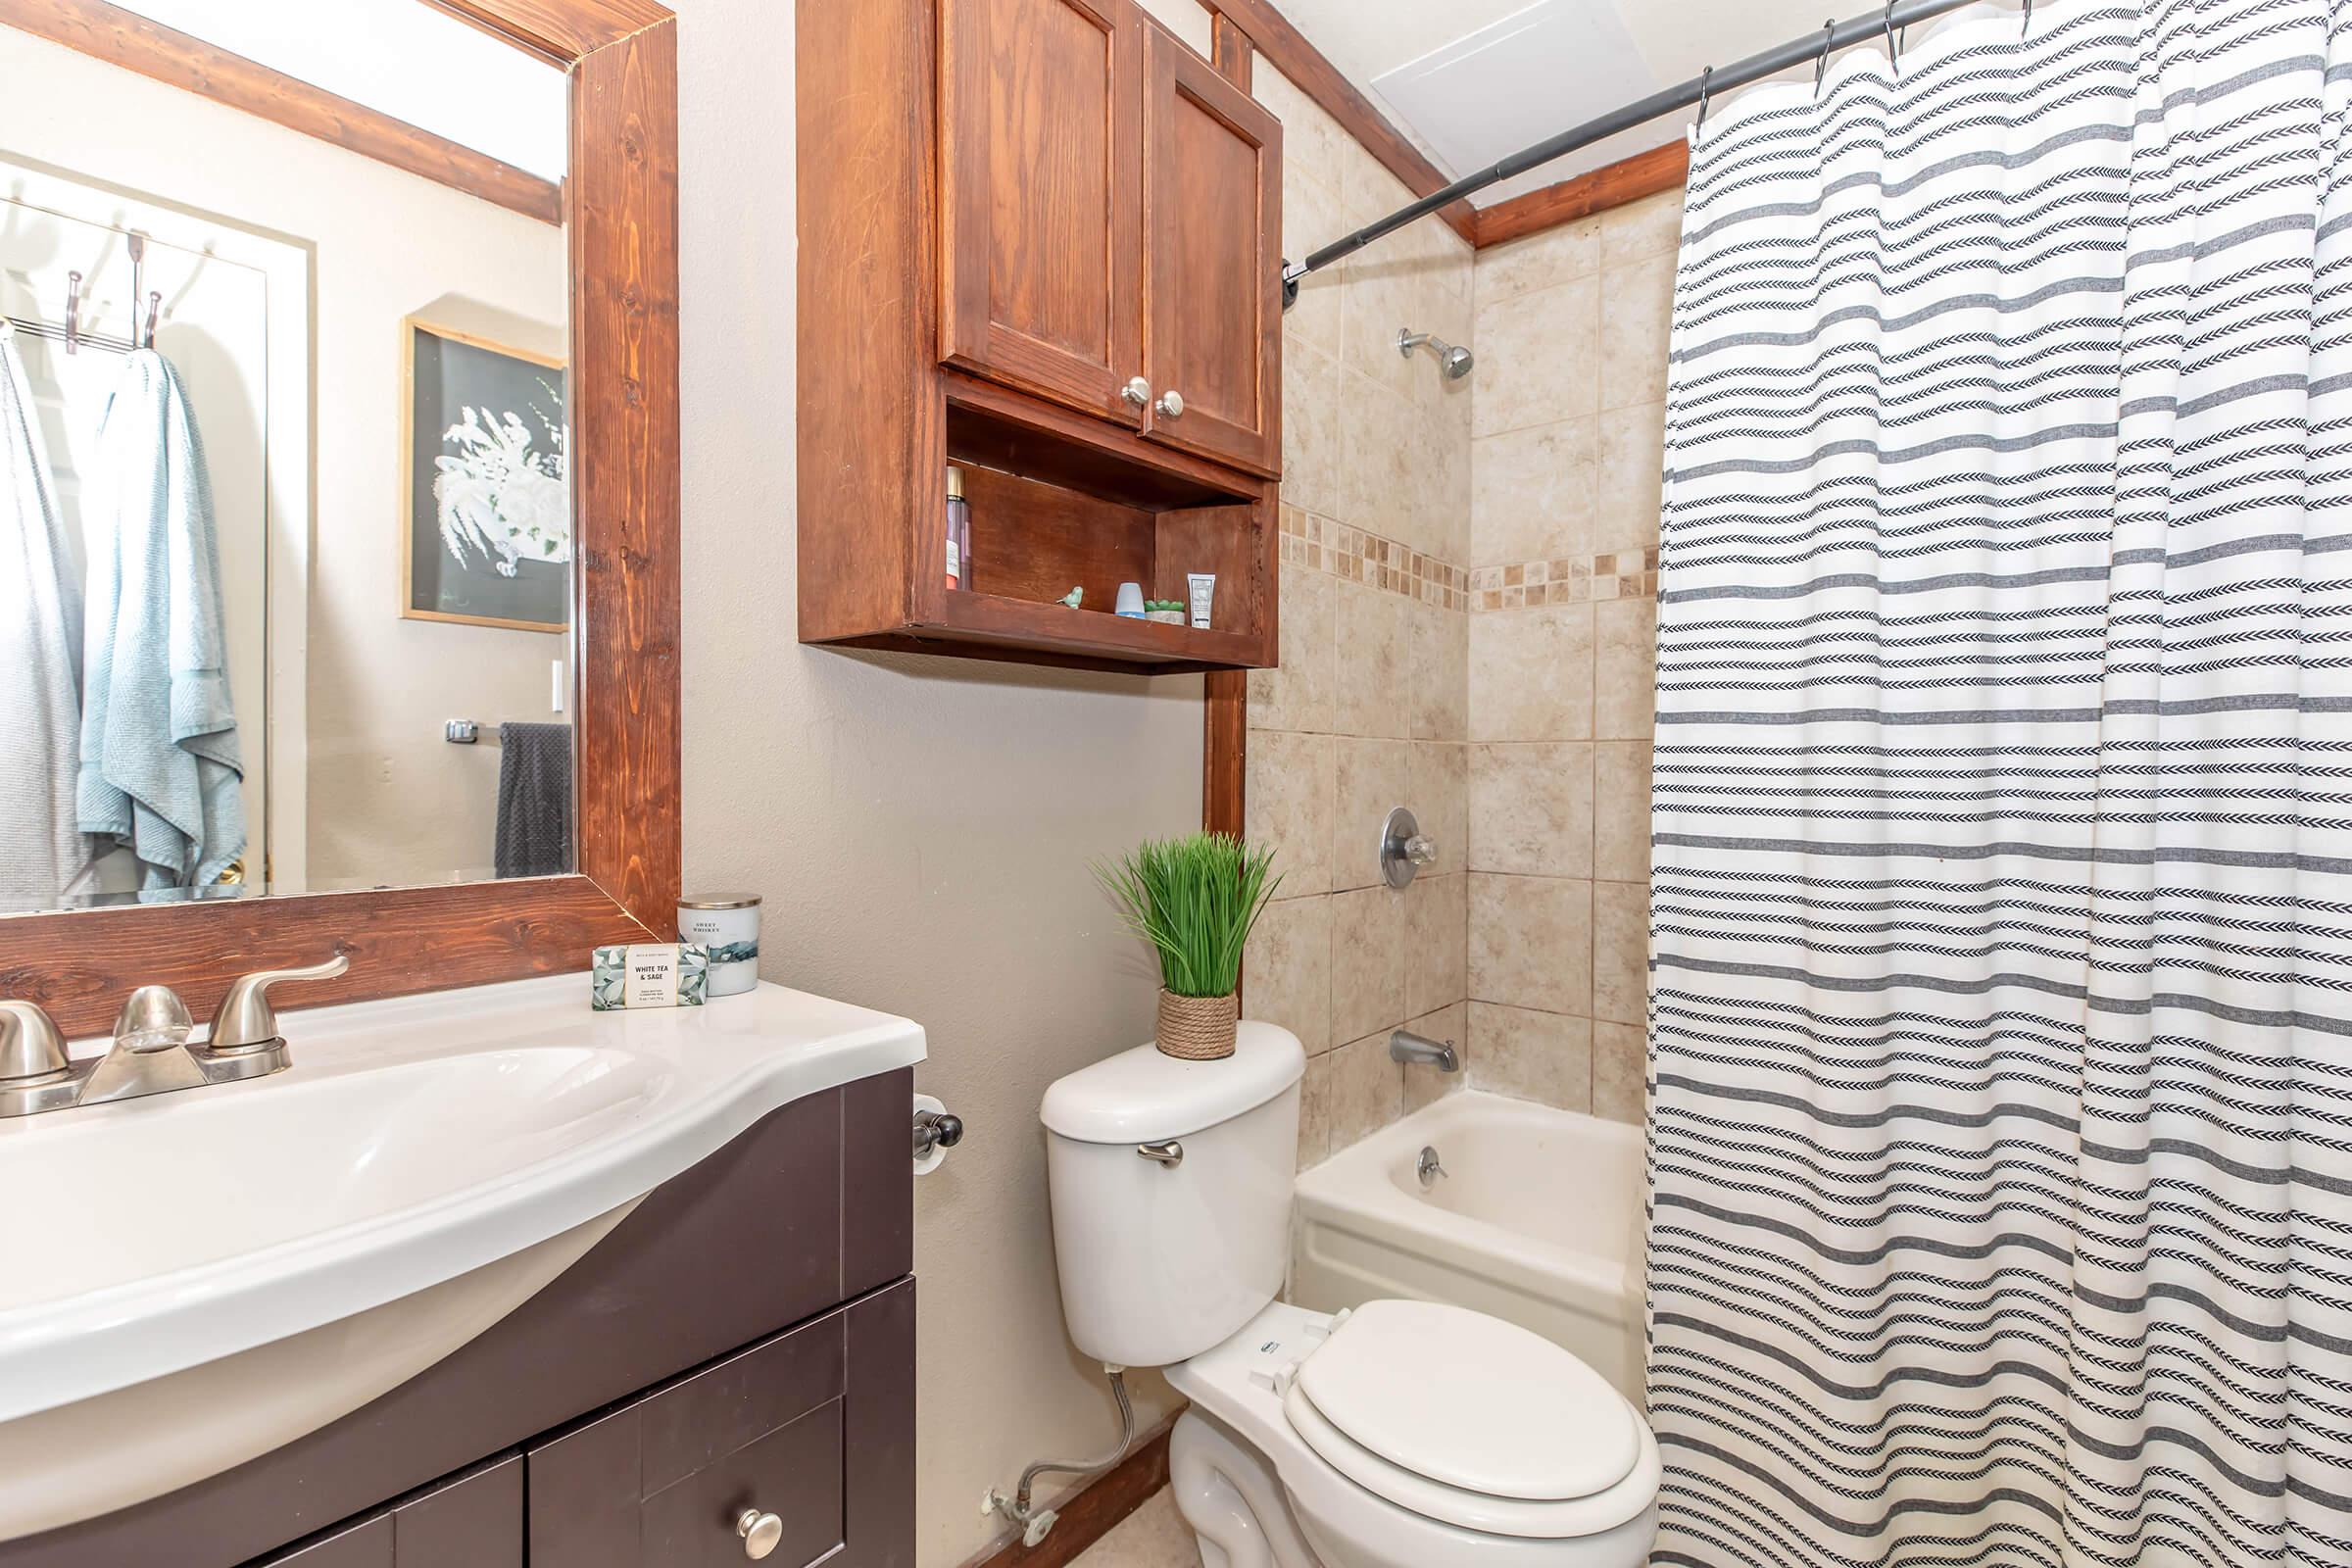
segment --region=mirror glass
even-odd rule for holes
[[[19,912],[117,904],[435,884],[564,872],[573,866],[573,513],[567,448],[568,268],[560,198],[567,146],[568,77],[560,68],[418,0],[58,0],[0,29],[0,909]]]

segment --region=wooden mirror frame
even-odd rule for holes
[[[344,980],[288,994],[292,1005],[367,1000],[588,968],[594,945],[673,937],[680,869],[677,95],[675,17],[654,0],[421,0],[567,69],[571,77],[568,173],[562,193],[570,263],[571,427],[577,569],[573,575],[578,874],[456,885],[82,909],[0,917],[0,996],[39,1002],[72,1038],[105,1034],[128,991],[149,982],[172,986],[204,1019],[236,974],[348,954],[353,965]],[[449,155],[449,145],[96,0],[0,0],[0,22],[449,182],[412,160]],[[371,122],[405,150],[348,129]]]

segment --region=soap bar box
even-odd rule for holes
[[[710,959],[708,947],[689,943],[653,943],[602,946],[594,950],[592,967],[592,1006],[594,1010],[704,1005],[708,995]]]

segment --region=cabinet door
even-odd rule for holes
[[[528,1450],[528,1561],[573,1568],[719,1568],[747,1560],[742,1524],[748,1514],[776,1539],[766,1557],[772,1568],[911,1568],[913,1487],[913,1284],[907,1280],[794,1330],[775,1336]]]
[[[1274,118],[1179,42],[1152,29],[1147,39],[1144,166],[1145,373],[1153,395],[1144,429],[1156,440],[1272,476],[1279,475],[1281,127]]]
[[[1121,389],[1141,371],[1140,244],[1141,28],[1133,0],[941,0],[941,358],[974,372],[1134,426],[1141,415]]]

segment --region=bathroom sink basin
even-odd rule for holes
[[[771,986],[700,1008],[596,1014],[587,1007],[584,976],[564,976],[434,996],[281,1014],[294,1066],[269,1078],[0,1122],[0,1191],[10,1194],[0,1284],[0,1541],[142,1501],[253,1457],[364,1404],[466,1344],[570,1265],[653,1191],[791,1100],[922,1059],[923,1032],[910,1022]]]

